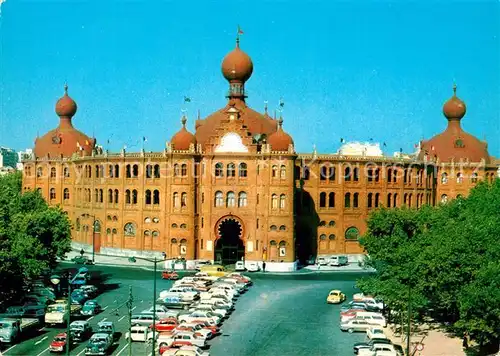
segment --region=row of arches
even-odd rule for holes
[[[240,163],[238,166],[238,177],[242,178],[246,178],[248,174],[248,168],[246,163]],[[223,163],[219,162],[215,164],[214,169],[214,175],[219,178],[224,176],[224,167]],[[226,176],[230,178],[232,177],[236,177],[236,165],[233,163],[228,163],[226,169]]]
[[[238,198],[236,201],[236,194],[232,191],[227,192],[225,199],[223,191],[217,191],[215,194],[214,203],[214,207],[235,207],[237,202],[237,207],[246,207],[248,204],[248,198],[247,193],[242,191],[238,193]]]

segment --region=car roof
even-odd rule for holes
[[[92,335],[91,339],[102,338],[108,338],[109,336],[108,334],[104,333],[96,333]]]
[[[70,326],[73,325],[87,325],[89,324],[88,321],[84,320],[77,320],[79,321],[75,321],[71,322]]]
[[[98,323],[98,326],[112,326],[113,324],[113,322],[109,321],[102,321]]]
[[[330,293],[335,293],[333,292],[337,293],[341,293],[341,291],[339,290],[331,290]]]

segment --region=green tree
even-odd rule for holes
[[[2,287],[0,291],[0,300],[6,300],[17,297],[22,290],[23,282],[29,279],[38,277],[43,270],[54,267],[58,258],[63,257],[71,248],[71,224],[66,214],[58,207],[49,207],[38,191],[21,193],[22,179],[20,172],[0,177],[0,283]]]
[[[446,204],[435,207],[424,206],[420,209],[381,209],[372,213],[368,221],[368,230],[361,240],[368,254],[367,263],[377,269],[377,273],[358,282],[361,289],[379,295],[387,300],[387,304],[397,311],[404,311],[408,305],[407,291],[411,286],[412,296],[412,309],[420,316],[426,315],[443,322],[451,323],[456,332],[467,331],[482,343],[495,342],[500,336],[500,247],[498,240],[500,233],[500,180],[496,180],[493,184],[481,183],[475,187],[467,198],[458,198]]]

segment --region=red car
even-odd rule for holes
[[[177,273],[177,272],[170,270],[164,270],[162,273],[162,279],[171,280],[176,280],[180,277],[179,276]]]
[[[65,352],[66,348],[66,333],[60,333],[55,336],[49,347],[49,351],[51,352],[55,352],[60,353]]]
[[[164,318],[155,323],[156,331],[159,332],[171,331],[175,329],[179,324],[176,318]],[[149,327],[152,328],[152,325]]]
[[[166,343],[160,343],[159,348],[159,354],[162,355],[163,355],[164,352],[171,349],[178,349],[184,345],[174,342],[171,346],[167,346],[169,345]]]
[[[217,325],[213,324],[210,324],[210,322],[203,320],[193,320],[192,323],[201,324],[203,324],[205,329],[207,329],[211,331],[213,335],[217,335],[220,334],[220,329]]]

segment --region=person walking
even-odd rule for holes
[[[264,261],[262,265],[263,271],[264,273],[266,270],[266,262]]]
[[[463,338],[463,347],[466,351],[468,349],[469,345],[469,335],[467,331],[465,333],[464,331]]]

